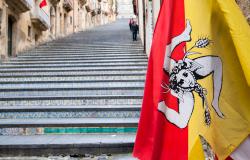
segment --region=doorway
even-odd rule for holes
[[[13,48],[13,28],[14,20],[10,17],[8,17],[8,55],[9,57],[12,56]]]
[[[64,14],[64,31],[63,31],[66,36],[67,33],[67,16],[68,15]]]

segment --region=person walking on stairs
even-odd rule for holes
[[[133,41],[137,41],[137,36],[139,29],[138,25],[136,21],[135,20],[132,24],[131,28],[132,30]]]

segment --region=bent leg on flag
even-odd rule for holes
[[[187,92],[183,94],[183,100],[181,101],[179,101],[179,112],[176,111],[170,108],[166,105],[164,101],[160,102],[158,105],[158,110],[162,112],[165,115],[166,119],[175,125],[180,128],[184,128],[187,126],[192,114],[194,106],[193,94],[191,92]]]
[[[222,66],[222,62],[220,58],[221,57],[213,56],[203,56],[205,57],[200,57],[196,59],[194,59],[194,61],[203,66],[195,71],[195,73],[203,78],[209,76],[207,75],[213,74],[213,96],[214,96],[213,99],[212,106],[216,112],[219,117],[223,118],[224,116],[224,115],[220,109],[219,106],[219,100],[222,84],[222,71],[223,73]]]

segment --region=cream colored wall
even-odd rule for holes
[[[35,45],[34,36],[36,35],[32,34],[31,34],[30,38],[28,35],[28,26],[30,26],[32,31],[32,25],[30,20],[30,16],[29,12],[25,12],[20,15],[20,19],[17,22],[18,29],[16,35],[17,39],[16,43],[17,49],[17,51],[20,51],[25,50],[25,49]]]
[[[117,0],[118,14],[117,18],[132,18],[134,16],[133,5],[132,0]]]
[[[1,5],[1,9],[0,7],[2,13],[1,18],[2,16],[1,21],[1,28],[0,43],[1,51],[0,49],[1,59],[3,58],[5,58],[8,56],[4,53],[7,53],[7,39],[6,41],[7,33],[7,26],[6,22],[7,12],[6,14],[7,10],[6,5],[2,0],[0,1]]]
[[[138,0],[138,17],[137,17],[139,21],[139,30],[140,38],[142,42],[143,45],[145,45],[144,42],[144,37],[145,39],[144,34],[144,25],[143,16],[144,12],[143,7],[143,2],[142,1],[144,0]]]
[[[28,26],[31,26],[30,16],[28,12],[19,14],[17,14],[14,12],[13,12],[11,8],[9,8],[7,4],[2,0],[1,1],[1,11],[2,9],[1,26],[0,45],[1,46],[0,51],[1,57],[3,58],[7,58],[8,42],[8,17],[10,16],[14,18],[13,33],[13,48],[12,48],[14,57],[16,55],[18,51],[20,51],[24,50],[24,49],[34,45],[33,37],[28,38]]]
[[[153,13],[152,11],[153,17],[153,24],[155,27],[157,20],[158,16],[161,4],[161,2],[159,1],[152,1],[152,5],[153,9],[152,8]]]

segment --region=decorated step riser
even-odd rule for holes
[[[105,63],[92,63],[88,64],[84,63],[85,64],[80,63],[66,64],[9,64],[8,62],[3,64],[0,67],[1,69],[8,68],[38,68],[55,67],[105,67],[103,68],[110,67],[124,67],[135,66],[133,67],[142,66],[147,66],[147,62],[129,62],[109,63],[103,64]]]
[[[129,56],[133,56],[131,57],[138,56],[145,56],[146,58],[146,55],[144,55],[139,52],[94,52],[88,53],[90,52],[72,51],[59,51],[61,52],[53,51],[49,51],[45,52],[39,51],[40,52],[32,53],[22,54],[18,55],[18,58],[41,58],[64,57],[68,58],[66,57],[112,57]]]
[[[142,53],[145,51],[142,49],[126,48],[127,49],[119,48],[94,48],[96,49],[92,48],[63,48],[57,47],[59,48],[40,48],[30,51],[28,51],[28,53],[45,52],[53,51],[57,51],[61,52],[63,51],[68,52],[66,51],[70,52],[74,51],[81,52],[86,52],[84,53],[93,52],[101,52],[99,53],[105,52],[103,53],[108,52],[114,52],[118,53],[121,52],[125,53],[125,51],[129,51],[126,53],[131,53],[135,52],[140,53],[138,52]],[[27,53],[26,51],[25,53]]]
[[[125,111],[117,109],[117,111],[81,111],[77,110],[67,111],[62,111],[54,112],[56,111],[50,112],[26,112],[0,112],[0,119],[30,119],[49,118],[139,118],[140,113],[137,109],[137,111]]]
[[[137,81],[143,81],[145,80],[145,76],[143,75],[128,75],[126,76],[85,76],[67,77],[33,77],[15,78],[12,77],[8,78],[0,78],[0,83],[7,82],[9,83],[14,82],[21,82],[26,83],[33,82],[31,83],[40,82],[38,83],[42,82],[46,83],[51,82],[55,82],[60,83],[65,81],[69,82],[69,81],[73,82],[78,81],[90,82],[95,81],[101,82],[99,81],[129,81],[133,80]]]
[[[53,44],[45,46],[46,45],[36,47],[35,49],[53,48],[58,48],[58,47],[67,49],[76,48],[82,48],[99,49],[103,49],[101,48],[108,49],[124,49],[128,48],[135,49],[142,49],[144,48],[140,45],[116,45],[112,44],[114,45],[109,44],[101,45],[95,45],[89,44],[81,45],[78,43],[73,44],[75,45],[71,45],[70,42],[66,42],[62,44]]]
[[[128,42],[109,42],[103,41],[95,43],[96,42],[86,43],[88,42],[82,43],[70,43],[70,40],[76,40],[80,41],[81,40],[86,40],[81,38],[83,38],[83,35],[81,34],[78,35],[74,35],[74,37],[68,37],[64,39],[60,39],[53,41],[52,42],[40,45],[39,47],[45,47],[58,46],[56,45],[63,46],[75,46],[73,47],[80,46],[82,47],[87,46],[95,47],[98,46],[109,46],[126,47],[140,47],[142,46],[140,42],[132,42],[134,43]]]
[[[2,73],[17,72],[58,72],[63,71],[61,72],[70,71],[100,71],[109,70],[113,71],[118,70],[116,71],[123,70],[146,70],[146,66],[121,66],[123,67],[117,66],[112,66],[108,67],[65,67],[41,68],[2,68],[1,71]]]
[[[69,42],[65,43],[63,43],[57,44],[59,43],[54,44],[39,46],[34,49],[52,48],[58,48],[56,47],[66,48],[92,48],[99,49],[97,48],[113,49],[117,49],[115,48],[122,49],[130,48],[137,49],[142,49],[144,48],[140,45],[132,44],[134,45],[130,44],[126,45],[112,44],[99,45],[87,44],[82,45],[78,43],[78,44],[76,43],[72,44]]]
[[[42,76],[40,77],[47,76],[53,76],[51,77],[59,76],[63,76],[65,77],[72,76],[70,77],[75,76],[102,76],[111,75],[109,76],[118,75],[124,75],[122,74],[131,75],[144,74],[147,72],[144,70],[140,70],[132,71],[134,70],[128,71],[107,71],[103,70],[105,71],[83,71],[85,72],[79,71],[67,71],[49,72],[38,72],[40,73],[34,72],[28,72],[24,74],[23,72],[18,72],[2,73],[0,76],[1,77],[13,77],[17,76],[21,77],[36,76]]]
[[[49,61],[43,60],[45,61],[39,61],[39,63],[38,62],[38,61],[33,62],[31,61],[26,61],[28,62],[23,61],[19,62],[20,61],[11,61],[11,60],[7,62],[4,62],[4,64],[15,65],[25,65],[29,64],[27,65],[33,64],[42,64],[40,65],[45,64],[94,64],[92,63],[97,64],[95,63],[99,64],[116,63],[121,63],[136,62],[134,63],[139,62],[147,62],[147,59],[120,59],[116,60],[118,59],[114,59],[112,60],[80,60],[78,61],[74,60],[76,61],[71,60],[59,61]]]
[[[37,91],[24,91],[21,89],[17,91],[8,92],[2,91],[0,91],[0,97],[4,97],[19,96],[23,97],[26,96],[26,97],[31,96],[52,96],[50,97],[57,96],[70,96],[75,95],[75,96],[94,95],[134,95],[143,95],[143,87],[140,88],[142,89],[122,89],[124,90],[116,89],[110,90],[106,89],[100,90],[72,90],[66,91],[62,89],[57,91],[58,90],[50,91],[39,91],[39,89],[33,89]]]
[[[98,45],[92,44],[83,44],[85,45],[78,44],[76,43],[72,44],[68,42],[69,43],[53,43],[48,45],[44,45],[36,47],[36,49],[51,48],[55,48],[59,47],[64,48],[97,48],[95,49],[100,48],[104,48],[117,49],[115,48],[122,49],[130,48],[137,49],[142,49],[144,48],[140,45],[132,44],[125,45],[121,44],[105,44],[101,45],[97,44]]]
[[[143,56],[133,57],[128,56],[124,57],[112,57],[114,58],[108,57],[102,57],[94,58],[96,57],[84,58],[47,58],[43,59],[39,58],[30,59],[26,58],[28,59],[21,58],[15,59],[11,59],[11,62],[44,62],[49,61],[47,62],[54,61],[66,61],[64,62],[71,61],[76,61],[74,62],[84,61],[88,62],[89,61],[96,61],[94,62],[101,61],[106,61],[104,60],[108,61],[117,60],[115,61],[124,60],[129,61],[130,59],[133,60],[138,60],[140,61],[147,60],[147,58]]]
[[[136,133],[137,129],[137,127],[113,127],[115,128],[109,127],[89,127],[81,128],[75,127],[73,127],[68,128],[0,128],[0,135],[14,135],[12,136],[19,135],[39,135],[58,134],[94,134],[103,134],[112,133],[116,134],[127,133]]]
[[[32,56],[19,56],[18,59],[12,59],[15,60],[26,60],[24,59],[31,60],[36,60],[38,59],[43,60],[60,59],[58,60],[63,59],[61,60],[67,59],[65,60],[70,59],[84,59],[82,60],[87,59],[112,59],[116,58],[117,59],[132,58],[136,59],[141,58],[148,58],[144,55],[139,54],[127,55],[122,55],[116,54],[118,55],[112,54],[114,55],[88,55],[90,56],[82,55],[73,55],[67,56],[69,55],[63,56],[34,56],[36,55]]]
[[[0,106],[60,106],[69,105],[73,106],[90,105],[127,105],[125,104],[132,105],[141,105],[142,100],[140,99],[126,99],[128,98],[122,99],[103,99],[97,98],[99,99],[82,99],[74,100],[76,99],[62,100],[15,100],[1,101],[0,99]]]
[[[92,81],[94,82],[84,83],[73,83],[75,82],[69,83],[57,83],[33,84],[27,84],[29,83],[23,84],[0,84],[0,90],[3,89],[9,89],[13,88],[26,90],[24,89],[33,89],[31,88],[38,89],[38,91],[40,87],[40,89],[59,88],[73,88],[71,89],[77,88],[75,89],[80,88],[88,90],[95,90],[95,88],[102,90],[103,89],[116,88],[121,89],[125,87],[132,88],[130,89],[141,87],[139,88],[144,87],[144,82],[98,82]]]

